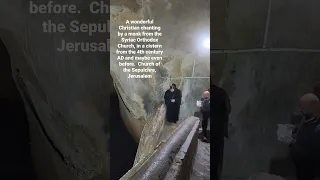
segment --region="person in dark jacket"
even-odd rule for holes
[[[205,91],[203,94],[203,98],[201,98],[201,105],[200,109],[202,116],[202,121],[201,123],[203,135],[203,141],[206,142],[208,141],[207,130],[208,123],[210,115],[210,95],[209,91]]]
[[[301,123],[297,128],[295,136],[290,145],[291,149],[290,150],[292,158],[296,168],[296,176],[297,180],[314,180],[315,178],[316,172],[320,166],[320,119],[318,115],[319,101],[318,97],[311,93],[310,93],[303,96],[300,100],[299,106],[304,117]]]
[[[176,124],[177,120],[178,122],[180,109],[182,95],[181,91],[176,87],[176,84],[172,84],[169,89],[165,92],[164,98],[166,107],[166,118],[169,123],[173,123]]]
[[[211,97],[210,128],[211,136],[210,134],[211,142],[211,153],[212,151],[211,158],[211,170],[213,175],[212,179],[219,180],[221,179],[223,161],[224,141],[224,137],[228,137],[228,125],[229,115],[231,111],[231,106],[229,98],[225,90],[211,83],[210,91]]]

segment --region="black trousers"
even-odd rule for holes
[[[293,161],[295,165],[296,171],[296,176],[297,180],[314,180],[316,176],[316,171],[317,171],[319,166],[319,162],[314,158],[310,158],[297,155],[294,155],[293,157]]]
[[[210,134],[211,139],[211,143],[210,147],[211,151],[210,160],[210,167],[211,175],[212,175],[211,179],[216,180],[221,180],[223,164],[224,141],[224,138],[226,134],[226,128],[225,130],[227,120],[227,116],[217,116],[213,117],[210,117],[210,130],[211,136]]]
[[[210,116],[210,112],[202,112],[202,128],[203,136],[207,138],[208,137],[207,134],[208,121]]]
[[[213,143],[211,143],[211,156],[210,154],[211,160],[211,164],[210,162],[211,169],[210,167],[211,175],[212,175],[211,179],[216,180],[221,180],[222,171],[223,165],[223,161],[224,143],[224,138],[219,138],[213,137],[213,138],[212,142],[215,142]]]

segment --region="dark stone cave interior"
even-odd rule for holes
[[[34,180],[36,179],[33,169],[30,147],[29,126],[24,105],[24,103],[16,85],[12,77],[12,73],[10,57],[8,52],[5,46],[0,39],[0,88],[0,120],[1,118],[0,135],[1,148],[0,151],[0,179],[13,180],[19,179]]]
[[[113,180],[117,180],[121,178],[126,172],[132,168],[136,153],[138,147],[138,143],[134,139],[127,129],[121,117],[120,112],[119,103],[119,99],[115,90],[111,92],[110,97],[110,144],[109,142],[110,148],[110,168],[111,166],[110,174],[111,172],[110,179]]]

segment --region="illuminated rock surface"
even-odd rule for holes
[[[193,75],[200,76],[209,76],[209,63],[208,54],[203,52],[201,41],[209,35],[209,1],[189,1],[177,2],[161,1],[156,3],[146,2],[137,3],[133,1],[116,1],[111,9],[111,27],[114,33],[115,23],[121,23],[125,19],[154,18],[157,24],[162,26],[164,35],[160,42],[165,46],[165,56],[164,67],[160,68],[154,79],[147,81],[128,81],[115,65],[115,59],[113,55],[110,63],[104,53],[57,53],[56,48],[60,46],[62,39],[73,42],[98,41],[107,41],[104,33],[90,37],[82,33],[42,33],[42,21],[51,20],[56,23],[62,23],[69,24],[72,19],[90,23],[90,19],[96,19],[97,15],[88,12],[89,2],[75,2],[82,13],[76,15],[48,14],[29,14],[29,1],[1,1],[0,6],[0,36],[10,54],[12,63],[13,77],[17,76],[15,69],[19,69],[24,82],[47,134],[46,138],[33,114],[28,110],[29,121],[31,130],[32,148],[34,163],[39,179],[53,180],[62,179],[107,179],[109,172],[109,163],[107,123],[108,115],[110,83],[108,83],[109,62],[112,70],[112,76],[118,90],[125,103],[122,109],[123,118],[132,134],[138,143],[144,124],[154,118],[156,110],[163,98],[163,92],[170,86],[169,75],[173,77],[191,76],[193,71],[193,60],[197,60]],[[172,80],[183,90],[183,104],[181,110],[181,119],[193,114],[196,109],[195,100],[201,97],[201,92],[210,85],[207,79]],[[59,0],[54,3],[64,4],[69,2]],[[115,34],[111,34],[111,43],[114,41]],[[52,140],[52,144],[48,142],[47,136]],[[129,108],[130,112],[126,112],[125,106]],[[37,5],[41,1],[35,0]],[[114,51],[113,45],[110,52]],[[107,20],[103,16],[103,22]],[[146,138],[151,137],[146,134]]]
[[[160,104],[163,99],[164,92],[169,88],[170,83],[176,83],[183,93],[183,103],[181,107],[180,119],[184,119],[194,113],[197,109],[195,102],[200,98],[203,91],[209,88],[209,79],[204,78],[198,79],[180,79],[180,77],[189,77],[193,76],[202,77],[208,77],[210,73],[209,64],[209,50],[203,48],[202,43],[209,35],[209,2],[204,0],[199,2],[191,1],[178,2],[162,1],[143,1],[139,9],[126,1],[120,3],[116,1],[111,3],[111,72],[120,96],[123,97],[125,106],[130,110],[123,110],[123,115],[125,123],[131,133],[141,145],[138,150],[138,156],[142,156],[147,154],[155,147],[157,140],[153,138],[161,136],[163,126],[163,118],[155,118],[156,109]],[[127,79],[128,74],[123,72],[117,63],[115,51],[119,39],[117,36],[117,29],[119,25],[124,25],[126,20],[139,20],[142,19],[154,19],[155,25],[161,26],[163,35],[159,40],[163,46],[164,54],[163,67],[157,68],[153,79]],[[150,127],[160,127],[151,132],[149,128],[143,128],[146,123]],[[151,142],[154,144],[141,147],[143,142]]]

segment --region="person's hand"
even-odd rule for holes
[[[293,137],[289,136],[283,136],[278,139],[283,143],[287,145],[289,145],[293,143],[295,142],[293,141],[295,141]]]
[[[171,102],[174,103],[175,101],[175,99],[171,99]]]
[[[197,107],[201,108],[202,106],[202,101],[197,101],[196,106],[197,104]]]

